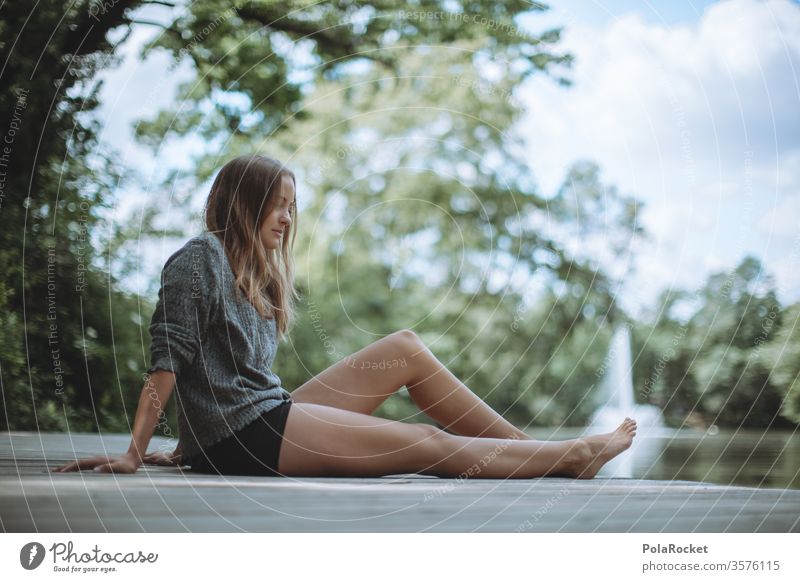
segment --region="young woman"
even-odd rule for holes
[[[192,471],[225,474],[304,476],[377,476],[402,473],[415,473],[445,477],[522,478],[549,476],[592,478],[606,462],[630,447],[637,423],[628,418],[612,433],[562,441],[535,441],[505,420],[448,371],[412,330],[400,330],[377,341],[323,371],[289,394],[271,369],[279,342],[293,323],[295,295],[292,250],[297,231],[294,173],[273,159],[256,155],[238,157],[225,164],[214,181],[205,209],[206,231],[194,238],[167,260],[151,326],[151,361],[137,409],[129,450],[120,456],[96,456],[59,466],[57,472],[90,469],[102,472],[133,473],[144,463],[190,466]],[[389,420],[371,416],[384,400],[404,385],[417,406],[445,428]],[[177,397],[179,444],[173,453],[144,453],[174,388]]]

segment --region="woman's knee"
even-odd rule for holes
[[[416,425],[422,433],[421,441],[425,446],[425,460],[431,464],[430,468],[444,461],[457,452],[457,447],[453,440],[453,435],[438,427],[433,425],[420,423]]]
[[[435,444],[440,445],[451,435],[437,426],[425,423],[418,423],[414,425],[422,432],[424,440]]]
[[[395,343],[398,358],[411,368],[418,365],[423,362],[427,362],[432,354],[420,337],[414,331],[407,329],[403,329],[393,333],[390,336]]]
[[[395,332],[390,336],[409,352],[413,353],[418,351],[424,345],[420,337],[413,331],[409,329],[402,329]]]

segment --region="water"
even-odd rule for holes
[[[692,429],[674,430],[671,435],[642,437],[642,446],[630,448],[619,457],[626,460],[624,465],[631,468],[628,475],[610,475],[601,470],[598,476],[621,476],[639,479],[700,481],[724,485],[734,485],[754,487],[800,489],[800,431],[721,430],[715,435]],[[564,428],[559,430],[545,429],[534,429],[527,431],[532,437],[543,440],[564,440],[585,434],[581,428]]]
[[[601,469],[597,476],[612,477],[633,477],[635,459],[640,458],[652,459],[663,449],[663,437],[670,437],[675,432],[665,427],[662,412],[658,407],[647,404],[636,404],[632,375],[630,330],[626,325],[615,329],[605,361],[607,367],[604,371],[603,380],[598,389],[598,394],[602,403],[595,412],[584,434],[599,434],[613,431],[626,416],[635,419],[637,423],[637,437],[634,441],[629,454],[616,457]]]
[[[747,486],[800,489],[800,433],[789,431],[771,431],[766,433],[758,431],[730,430],[711,435],[697,431],[680,431],[677,437],[658,439],[663,451],[654,457],[636,456],[633,474],[636,478],[659,479],[678,479]]]
[[[687,480],[729,485],[800,489],[800,433],[789,431],[720,430],[714,425],[707,431],[693,429],[672,429],[665,426],[661,410],[656,406],[636,404],[632,377],[630,335],[628,327],[623,326],[614,331],[606,360],[606,368],[598,392],[602,404],[593,415],[589,426],[584,429],[564,429],[556,431],[545,429],[529,431],[534,438],[546,440],[561,440],[586,435],[606,433],[615,429],[626,416],[637,420],[637,434],[631,447],[603,467],[598,473],[598,477],[608,477],[665,480]]]

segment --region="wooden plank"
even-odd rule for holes
[[[57,474],[47,468],[106,450],[112,455],[128,449],[128,435],[21,433],[0,433],[0,524],[5,532],[372,532],[629,532],[800,532],[800,490],[724,486],[690,481],[657,481],[597,478],[591,481],[550,478],[523,480],[444,479],[419,475],[397,475],[378,478],[297,478],[200,475],[174,468],[148,466],[133,475],[111,475],[88,472]],[[156,437],[150,448],[174,443]]]

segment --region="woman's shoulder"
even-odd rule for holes
[[[222,252],[223,247],[221,242],[216,235],[208,231],[204,231],[187,240],[186,243],[175,253],[184,253],[188,252],[201,253],[208,255],[218,255]]]
[[[205,231],[192,237],[169,257],[165,264],[165,269],[169,267],[173,269],[189,269],[195,271],[209,269],[218,269],[224,255],[221,241],[211,232]]]
[[[208,231],[204,231],[188,240],[185,246],[190,249],[204,254],[215,259],[219,259],[224,254],[222,243],[216,235]]]

